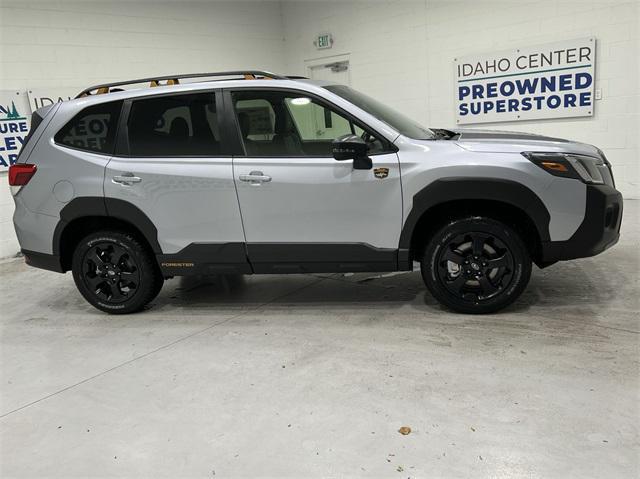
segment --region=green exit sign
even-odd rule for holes
[[[331,48],[333,42],[332,37],[330,33],[324,33],[326,34],[322,34],[318,35],[316,42],[316,45],[318,49],[324,49]]]

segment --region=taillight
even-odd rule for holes
[[[8,174],[9,186],[23,186],[27,184],[35,173],[37,169],[36,165],[30,164],[15,164],[10,166]]]

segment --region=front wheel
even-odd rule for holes
[[[422,276],[428,289],[438,301],[453,310],[464,313],[489,313],[497,311],[512,303],[525,289],[531,275],[531,259],[527,249],[519,235],[512,229],[503,223],[484,217],[469,217],[453,221],[439,229],[432,237],[425,250],[421,263]]]
[[[141,309],[158,294],[164,281],[153,256],[137,238],[127,233],[118,231],[100,231],[87,236],[79,242],[74,252],[72,262],[73,277],[79,291],[87,301],[99,310],[114,314],[123,314],[135,312]]]

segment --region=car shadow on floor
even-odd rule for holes
[[[211,306],[254,304],[285,305],[292,307],[356,307],[367,307],[373,304],[397,307],[408,305],[426,312],[448,312],[426,290],[419,272],[381,273],[286,275],[259,276],[221,275],[177,278],[168,282],[163,292],[155,302],[158,306],[178,303],[187,309]],[[614,280],[605,264],[591,259],[556,265],[543,270],[534,268],[529,285],[521,297],[502,313],[514,313],[526,311],[531,308],[564,307],[575,306],[579,310],[596,306],[600,308],[607,303],[622,300],[634,295],[624,294],[623,286],[632,280],[619,271]],[[607,280],[596,282],[598,278]]]
[[[393,282],[393,278],[380,278],[388,280],[378,285],[376,275],[372,274],[347,276],[340,274],[276,275],[247,276],[234,275],[188,276],[168,281],[156,304],[179,302],[187,308],[191,304],[200,307],[206,304],[213,306],[219,305],[248,304],[278,304],[295,306],[314,305],[351,305],[379,303],[397,303],[404,304],[414,301],[424,288],[419,277]]]

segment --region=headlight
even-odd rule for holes
[[[524,156],[538,166],[555,176],[578,179],[586,183],[595,184],[604,184],[605,182],[599,167],[604,167],[605,164],[602,158],[570,153],[522,152]]]

